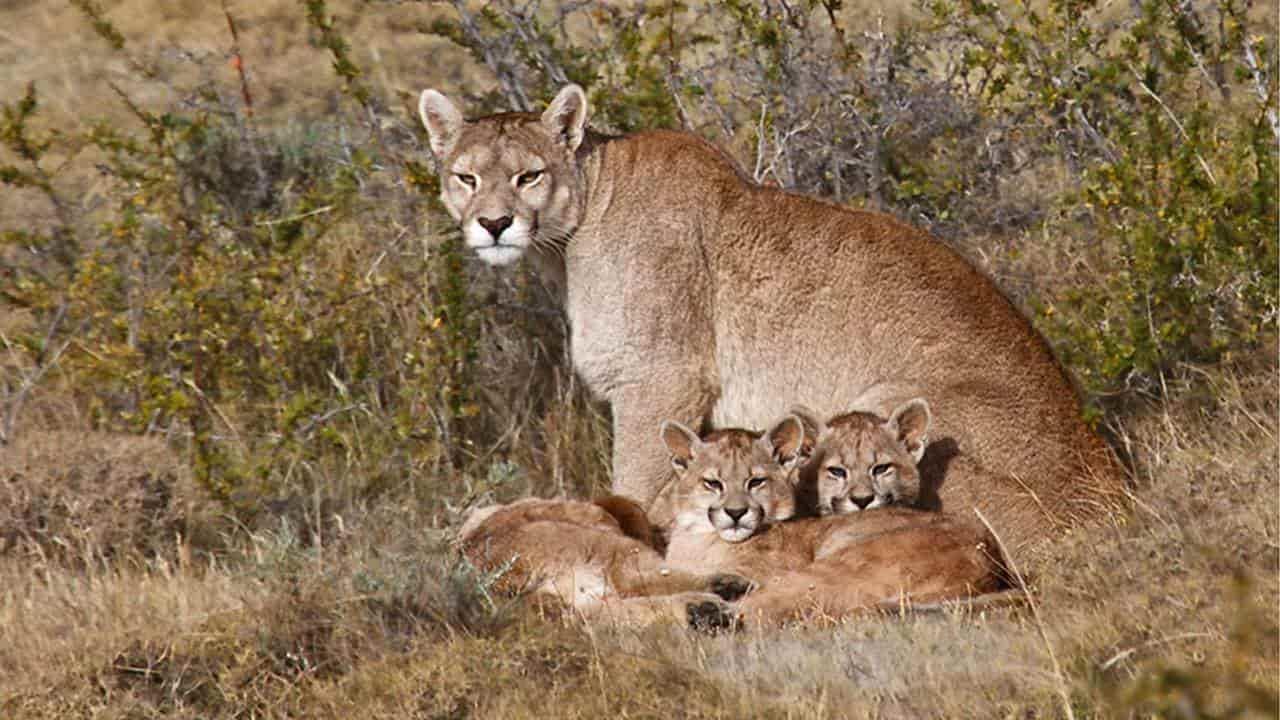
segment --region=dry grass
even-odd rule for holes
[[[483,579],[471,577],[412,505],[389,502],[348,518],[320,544],[301,542],[287,525],[272,532],[229,531],[212,562],[186,560],[173,544],[154,555],[85,553],[93,562],[62,562],[8,553],[0,564],[0,712],[9,717],[122,717],[345,716],[358,711],[369,717],[593,717],[608,713],[645,716],[742,717],[1060,716],[1065,712],[1044,643],[1030,615],[1007,611],[871,618],[843,625],[700,638],[680,628],[590,629],[537,618],[507,600],[485,596]],[[1138,412],[1124,427],[1140,461],[1134,514],[1121,524],[1070,537],[1031,564],[1047,638],[1061,665],[1075,716],[1162,715],[1179,707],[1264,718],[1277,701],[1277,567],[1280,557],[1275,468],[1277,429],[1273,366],[1247,374],[1215,374],[1209,392]],[[101,441],[91,435],[58,437],[70,456]],[[69,482],[67,474],[49,471],[49,483]],[[79,495],[93,501],[96,490],[80,486]],[[113,528],[119,519],[107,513],[99,522]]]
[[[221,3],[198,0],[118,0],[100,3],[125,37],[132,54],[152,64],[166,84],[146,82],[98,37],[70,3],[28,0],[0,9],[4,30],[0,32],[0,63],[12,70],[0,78],[0,97],[16,98],[28,82],[36,82],[54,119],[126,116],[107,83],[118,83],[144,104],[177,100],[208,75],[232,83],[236,74],[230,63],[231,37]],[[336,102],[336,89],[330,78],[326,51],[298,38],[308,38],[304,15],[295,0],[228,0],[226,7],[237,21],[245,63],[250,75],[256,110],[270,120],[322,112]],[[364,13],[362,3],[339,0],[328,4],[356,49],[356,61],[377,69],[368,80],[389,97],[416,89],[422,79],[442,76],[437,64],[463,67],[461,52],[448,48],[445,41],[417,33],[419,23],[429,22],[436,10],[407,4]],[[167,88],[169,97],[157,97]]]

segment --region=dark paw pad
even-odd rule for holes
[[[702,601],[688,604],[687,608],[688,618],[690,627],[695,630],[714,634],[720,632],[738,630],[741,626],[741,621],[738,613],[731,608],[720,603],[712,601]]]
[[[708,590],[726,601],[735,601],[755,589],[755,583],[742,576],[730,573],[714,575],[710,580]]]

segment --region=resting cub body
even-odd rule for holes
[[[571,609],[587,619],[605,619],[629,623],[646,623],[661,619],[687,621],[697,626],[717,627],[731,624],[736,613],[721,597],[736,597],[748,588],[747,580],[721,571],[712,564],[684,567],[666,562],[661,543],[640,506],[624,498],[613,496],[594,502],[530,499],[474,510],[460,530],[458,544],[463,553],[482,571],[499,573],[499,591],[525,591]],[[742,539],[794,513],[794,473],[803,439],[803,427],[797,417],[789,417],[766,434],[736,431],[709,434],[708,443],[720,449],[714,469],[705,462],[711,456],[699,454],[701,472],[722,474],[731,489],[713,511],[700,510],[696,518],[677,517],[671,533],[682,523],[704,521],[730,538]],[[750,500],[733,488],[749,488]]]
[[[457,546],[480,571],[497,574],[497,590],[508,593],[527,592],[537,601],[549,601],[554,607],[570,609],[585,619],[640,624],[663,620],[713,626],[727,621],[734,614],[712,590],[720,579],[672,569],[666,565],[642,508],[624,498],[612,496],[593,502],[531,498],[500,506],[491,506],[473,511],[459,531]]]
[[[838,618],[890,603],[914,603],[968,598],[1008,588],[997,545],[987,532],[950,515],[900,507],[882,507],[857,514],[799,519],[789,522],[748,522],[749,518],[786,519],[794,507],[785,499],[786,474],[761,471],[768,466],[748,431],[726,429],[701,438],[677,423],[667,422],[662,433],[676,471],[673,500],[677,512],[667,548],[667,564],[692,575],[720,572],[744,575],[760,585],[737,604],[748,620],[768,624],[812,616]],[[850,474],[870,472],[872,465],[832,439],[826,449],[834,456],[840,453]],[[784,454],[778,459],[785,466],[789,459]],[[903,446],[899,448],[909,458],[912,454]]]
[[[773,624],[806,617],[839,618],[890,604],[969,598],[1007,588],[997,544],[983,531],[950,515],[900,507],[882,507],[855,514],[795,519],[796,468],[803,461],[804,431],[802,421],[792,414],[764,434],[738,429],[716,430],[701,438],[676,422],[663,423],[661,435],[674,469],[670,500],[674,518],[668,528],[665,558],[639,506],[617,497],[600,502],[531,499],[474,512],[460,531],[459,543],[464,553],[484,571],[501,571],[502,587],[554,600],[587,617],[641,623],[665,618],[718,628],[735,624],[741,614],[751,623]],[[859,455],[829,435],[823,457],[842,458],[849,473],[869,473],[879,455]],[[725,603],[747,592],[738,603]]]

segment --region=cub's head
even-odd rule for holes
[[[738,429],[716,430],[701,438],[677,421],[663,422],[660,435],[668,450],[676,476],[674,494],[677,531],[714,531],[726,542],[742,542],[772,522],[789,518],[795,513],[794,474],[804,436],[803,426],[796,416],[788,416],[764,434]]]
[[[824,515],[850,513],[891,504],[912,505],[919,498],[920,482],[917,464],[924,454],[931,417],[928,403],[918,398],[903,403],[886,419],[870,413],[852,412],[837,416],[824,423],[817,422],[802,409],[792,410],[805,419],[816,439],[804,469],[805,482],[816,484],[818,513]]]
[[[460,223],[466,243],[485,261],[493,265],[507,265],[518,259],[530,246],[541,246],[553,250],[562,247],[581,220],[582,185],[574,155],[584,139],[588,107],[582,88],[570,84],[560,91],[544,113],[505,113],[467,121],[453,103],[439,91],[428,89],[421,94],[418,111],[430,137],[430,146],[439,163],[442,201],[450,213]]]

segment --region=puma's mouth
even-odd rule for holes
[[[740,525],[736,525],[731,527],[717,530],[719,535],[724,541],[731,543],[736,543],[744,541],[751,537],[755,532],[755,528],[751,528]]]
[[[475,251],[479,258],[490,265],[499,266],[510,265],[519,259],[530,244],[530,226],[528,221],[521,218],[517,218],[503,225],[498,226],[491,231],[492,220],[487,228],[476,218],[464,224],[464,236],[468,247]]]
[[[512,264],[523,255],[525,247],[499,243],[486,246],[473,248],[478,257],[488,264],[496,266],[504,266]]]
[[[759,512],[752,510],[736,518],[721,510],[711,510],[707,513],[711,524],[719,536],[727,542],[734,543],[743,541],[755,534],[762,524],[763,520]]]

